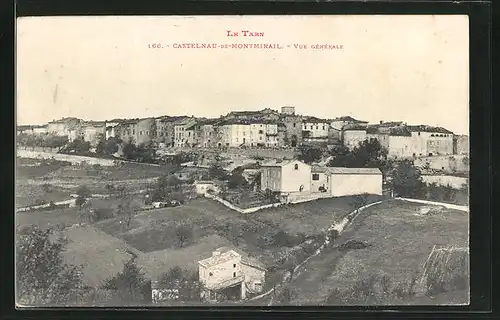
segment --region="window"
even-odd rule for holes
[[[418,132],[419,137],[420,136],[420,132]]]
[[[135,135],[135,129],[133,129],[132,132],[133,135]]]
[[[263,130],[259,130],[259,134],[263,134]]]
[[[312,180],[316,180],[315,181],[319,180],[319,174],[316,173],[312,175]]]
[[[294,166],[294,170],[298,170],[298,164],[295,164]]]
[[[318,130],[318,125],[316,125],[316,130]]]
[[[322,130],[326,130],[326,129],[324,124],[322,128],[324,129]]]
[[[293,127],[295,128],[296,127],[296,123],[293,123]]]
[[[142,135],[143,135],[143,131],[141,130],[139,134]]]
[[[233,264],[233,268],[236,268],[236,264]]]
[[[236,272],[233,272],[233,277],[236,277]]]
[[[146,131],[146,135],[149,135],[149,131]]]
[[[210,271],[209,276],[213,276],[213,273],[211,272]]]

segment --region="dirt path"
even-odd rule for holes
[[[370,207],[382,203],[382,201],[376,201],[378,202],[371,203],[348,214],[338,223],[334,222],[327,230],[327,235],[324,244],[317,250],[315,254],[311,255],[295,268],[292,277],[294,279],[308,269],[308,263],[316,257],[320,255],[324,250],[335,250],[335,248],[329,248],[331,240],[328,235],[328,232],[333,229],[339,232],[336,242],[342,241],[341,235],[348,227],[350,230],[353,225],[358,228],[361,226],[364,220],[369,214],[364,210]],[[281,282],[273,289],[251,299],[248,301],[255,301],[259,300],[263,302],[268,301],[267,305],[272,306],[274,302],[274,296],[278,296],[281,290],[290,280],[290,272],[287,272]],[[353,233],[348,233],[342,236],[347,237]],[[350,222],[347,217],[352,217]],[[361,215],[361,221],[357,221]],[[355,226],[354,223],[358,223]],[[355,233],[355,230],[351,231]],[[336,261],[341,258],[337,258]]]

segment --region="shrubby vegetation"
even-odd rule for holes
[[[21,133],[16,138],[18,144],[22,146],[30,147],[53,148],[60,148],[64,146],[68,141],[68,136],[59,136],[51,134],[45,134],[37,135]]]
[[[55,240],[51,240],[52,233],[51,229],[43,230],[35,226],[31,226],[20,229],[17,233],[16,272],[16,280],[17,288],[16,292],[18,304],[27,306],[46,305],[61,305],[78,302],[81,298],[84,292],[83,275],[82,277],[81,267],[67,264],[63,262],[62,253],[65,247],[66,243],[65,239],[59,238]]]

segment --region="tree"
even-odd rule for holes
[[[176,230],[176,236],[177,246],[182,247],[193,238],[193,233],[191,228],[187,225],[180,225]]]
[[[16,258],[16,286],[17,303],[21,305],[31,306],[36,305],[61,305],[78,302],[81,298],[84,292],[84,286],[81,268],[76,266],[64,263],[62,253],[67,242],[61,238],[51,242],[52,229],[43,230],[36,226],[31,226],[18,230],[18,234]]]
[[[292,301],[296,296],[296,292],[291,288],[289,286],[285,286],[281,291],[277,297],[277,300],[280,305],[290,305]]]
[[[104,154],[106,142],[105,137],[105,135],[101,133],[100,132],[97,136],[97,142],[98,140],[96,147],[96,153],[100,155]]]
[[[425,185],[422,180],[421,174],[418,168],[414,167],[410,160],[403,160],[398,163],[395,169],[391,172],[392,180],[392,185],[394,192],[400,196],[407,197],[421,197],[425,190]]]
[[[226,180],[228,179],[228,174],[226,170],[224,170],[220,164],[221,163],[216,163],[209,167],[209,174],[211,179]]]
[[[119,203],[116,210],[117,215],[121,217],[125,220],[127,228],[129,228],[131,221],[133,217],[140,208],[141,206],[137,199],[135,199],[134,195],[130,194],[126,191],[124,187],[119,187]]]
[[[119,146],[122,142],[122,140],[116,137],[109,137],[104,143],[103,149],[103,153],[107,155],[112,155],[119,151]]]
[[[316,147],[304,145],[303,145],[299,147],[299,151],[298,160],[302,161],[308,164],[310,164],[314,162],[316,162],[322,159],[323,153],[321,149]]]
[[[124,264],[123,271],[110,278],[104,281],[104,283],[100,287],[107,290],[113,290],[117,292],[121,300],[126,303],[138,303],[149,302],[151,298],[151,282],[147,280],[143,272],[137,265],[135,254]]]
[[[337,147],[331,152],[333,157],[326,166],[333,167],[351,167],[360,168],[365,167],[376,168],[380,168],[385,165],[387,156],[387,151],[376,138],[371,138],[360,142],[354,149],[350,151],[345,147]]]
[[[368,201],[369,195],[368,193],[362,193],[364,194],[356,195],[354,198],[351,203],[352,207],[354,207],[356,212],[357,214],[359,209],[360,208],[364,206],[367,205]]]
[[[136,158],[137,154],[137,148],[133,142],[132,141],[128,141],[130,142],[124,144],[123,149],[123,154],[125,158],[131,160]]]
[[[248,186],[248,182],[242,174],[242,170],[238,170],[236,168],[228,178],[228,183],[227,185],[229,189],[232,189],[245,188]]]
[[[76,193],[77,195],[76,201],[75,202],[76,206],[81,207],[87,201],[85,200],[91,196],[91,193],[88,187],[84,185],[83,185],[78,188]]]

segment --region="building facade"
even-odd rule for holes
[[[279,124],[281,128],[280,132],[282,132],[280,141],[281,141],[280,145],[293,148],[297,147],[302,144],[302,136],[303,122],[302,124],[303,119],[300,115],[296,115],[284,114],[280,119]]]
[[[349,116],[342,116],[344,117],[339,117],[331,120],[330,122],[330,126],[335,129],[341,131],[345,129],[348,126],[354,125],[359,126],[367,126],[369,122],[365,121],[358,120]]]
[[[344,129],[341,133],[341,139],[344,146],[351,150],[358,146],[360,142],[365,141],[367,138],[367,133],[366,128],[360,127],[352,127],[350,128]]]
[[[55,120],[48,123],[47,126],[47,131],[48,133],[60,136],[67,136],[69,135],[69,131],[74,130],[76,130],[80,125],[82,121],[82,120],[73,117],[69,117],[67,118],[63,118],[59,120]]]
[[[311,183],[311,167],[303,162],[296,160],[284,160],[280,162],[274,161],[265,163],[261,165],[261,190],[268,190],[279,193],[283,196],[286,196],[290,194],[306,194],[310,193]]]
[[[241,300],[245,299],[248,293],[257,293],[261,292],[265,279],[266,269],[254,263],[237,252],[223,247],[212,252],[212,256],[198,262],[199,281],[202,285],[201,296],[203,300],[214,301],[221,299],[219,298]]]
[[[154,118],[145,118],[141,119],[135,119],[123,121],[119,125],[115,127],[115,131],[121,139],[125,142],[131,142],[137,145],[144,144],[152,141],[152,132],[153,124],[155,120]]]
[[[90,142],[91,146],[95,147],[98,143],[100,138],[101,139],[105,139],[107,130],[106,129],[106,122],[102,121],[98,122],[99,121],[88,121],[90,122],[83,123],[82,126],[81,134],[84,140]]]
[[[470,146],[469,143],[469,137],[466,135],[455,135],[453,140],[454,152],[452,153],[459,155],[469,155]]]

